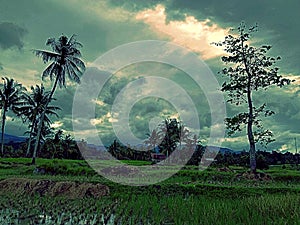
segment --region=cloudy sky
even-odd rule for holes
[[[121,45],[144,40],[157,40],[170,42],[185,48],[194,53],[207,64],[220,83],[222,80],[217,73],[223,66],[219,58],[223,53],[222,49],[212,46],[211,42],[223,40],[228,31],[243,21],[250,25],[259,23],[259,31],[253,40],[254,44],[271,44],[273,47],[270,54],[283,57],[279,64],[281,74],[296,80],[291,86],[280,89],[272,88],[267,92],[262,92],[255,95],[258,104],[266,101],[270,109],[276,110],[276,115],[264,121],[265,127],[274,131],[276,142],[268,146],[268,150],[287,150],[294,151],[294,138],[300,139],[300,102],[299,98],[300,52],[299,38],[300,30],[300,2],[296,0],[284,1],[280,0],[252,1],[229,0],[225,1],[207,0],[111,0],[28,0],[24,1],[14,0],[0,0],[0,75],[12,77],[27,87],[41,83],[40,75],[45,67],[41,60],[32,54],[31,49],[46,49],[45,43],[48,37],[58,37],[62,34],[69,35],[76,34],[78,40],[83,44],[82,53],[84,62],[89,66],[105,53]],[[146,77],[157,76],[162,77],[179,85],[190,97],[196,106],[200,123],[200,138],[207,142],[211,129],[218,129],[217,125],[211,126],[211,111],[203,90],[183,71],[173,66],[152,62],[145,62],[126,66],[118,71],[106,82],[97,98],[91,99],[96,107],[95,116],[72,119],[73,99],[77,86],[68,81],[68,88],[57,90],[55,96],[58,100],[54,103],[62,108],[59,119],[53,117],[54,127],[72,132],[72,122],[79,123],[83,126],[75,135],[88,140],[91,133],[90,125],[97,128],[100,137],[108,143],[113,137],[116,130],[113,126],[119,119],[117,110],[113,106],[119,93],[129,87],[133,81],[137,92],[129,92],[128,102],[134,93],[142,93],[149,96],[135,103],[130,112],[129,126],[133,134],[142,139],[162,119],[168,116],[179,117],[175,103],[150,95],[159,86]],[[244,133],[231,138],[225,137],[221,145],[239,150],[248,149]],[[22,135],[28,126],[9,116],[6,133]],[[173,96],[176,101],[187,101],[169,85],[165,85],[165,92]],[[241,110],[227,105],[226,111],[229,116]],[[105,77],[108,71],[98,69],[97,74]],[[45,84],[50,90],[52,82],[45,80]],[[187,108],[183,113],[189,116]],[[144,51],[137,54],[148,54]]]

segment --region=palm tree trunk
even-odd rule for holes
[[[47,102],[45,105],[45,107],[41,115],[41,117],[39,123],[35,146],[32,158],[32,165],[35,165],[35,161],[38,148],[40,140],[42,129],[43,123],[45,116],[46,111],[49,104],[50,103],[57,86],[59,78],[59,75],[57,75],[55,82],[53,86]],[[61,72],[57,73],[60,74],[60,73]]]
[[[5,128],[6,114],[6,109],[4,106],[3,110],[2,123],[2,127],[1,142],[1,155],[4,156],[4,132]]]
[[[30,133],[28,142],[27,146],[26,155],[24,156],[29,157],[30,150],[32,138],[31,134]]]
[[[30,131],[28,143],[26,154],[26,157],[28,157],[30,152],[31,143],[32,139],[32,135],[34,128],[36,124],[35,123],[36,118],[35,117],[32,123],[32,126]]]
[[[51,159],[54,159],[57,151],[57,149],[55,145],[55,144],[52,143],[52,155]]]

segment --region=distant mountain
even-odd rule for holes
[[[220,151],[222,154],[229,153],[241,154],[242,151],[238,151],[227,148],[220,148]]]
[[[208,146],[206,147],[213,151],[220,151],[222,154],[229,153],[241,154],[242,151],[236,151],[228,148],[220,147],[212,146]]]
[[[214,146],[205,146],[208,148],[212,151],[220,151],[222,154],[229,153],[241,154],[242,151],[238,151],[227,148]],[[138,149],[144,146],[149,147],[149,145],[139,144],[141,145],[132,146]],[[159,153],[159,148],[157,145],[155,148],[156,153]],[[182,147],[186,146],[183,143]]]
[[[6,134],[4,134],[4,142],[5,144],[12,143],[19,143],[26,142],[27,137],[17,136]],[[0,133],[0,138],[2,134],[3,133]],[[1,141],[1,137],[0,139]]]
[[[88,147],[99,151],[107,151],[107,148],[104,146],[100,146],[92,144],[87,144]]]

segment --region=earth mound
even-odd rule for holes
[[[132,166],[117,166],[115,167],[109,167],[101,170],[101,172],[110,176],[115,176],[130,177],[138,175],[136,174],[140,174],[142,173],[138,170],[140,169],[135,168]]]
[[[228,167],[220,167],[222,168],[217,168],[217,171],[222,172],[234,172],[234,170],[233,170]]]
[[[98,199],[100,197],[109,195],[109,189],[107,186],[100,184],[86,183],[82,183],[66,181],[59,181],[41,180],[21,178],[11,178],[0,181],[0,193],[10,193],[24,195],[33,195],[37,194],[41,196],[49,196],[54,197],[58,196],[65,197],[70,199],[74,199],[90,197]]]
[[[249,180],[266,181],[271,181],[272,179],[273,178],[269,175],[265,173],[259,172],[253,173],[249,171],[245,172],[242,173],[238,174],[237,174],[235,178],[238,180],[243,179]]]

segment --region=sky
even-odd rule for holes
[[[269,108],[275,111],[275,115],[264,120],[265,127],[273,131],[276,141],[268,146],[268,150],[295,150],[294,138],[300,139],[300,102],[299,98],[300,70],[300,47],[299,43],[300,27],[299,1],[266,0],[240,1],[236,0],[220,1],[188,0],[110,0],[29,0],[25,1],[13,0],[0,0],[0,76],[13,78],[29,89],[31,85],[43,83],[50,90],[52,83],[48,80],[41,81],[41,74],[46,65],[32,53],[32,49],[47,49],[46,40],[51,37],[58,37],[62,34],[69,36],[76,34],[77,40],[83,44],[82,57],[89,69],[97,59],[107,52],[122,45],[147,40],[165,41],[187,49],[193,53],[208,66],[218,81],[222,84],[222,79],[218,73],[224,66],[219,58],[225,54],[222,49],[211,45],[212,42],[222,41],[227,34],[243,20],[248,25],[259,24],[259,30],[253,40],[253,45],[269,44],[273,46],[270,54],[275,56],[280,55],[282,59],[278,64],[282,75],[296,81],[284,88],[271,88],[266,92],[260,92],[254,95],[257,105],[266,102]],[[156,90],[159,84],[151,83],[150,76],[159,76],[171,81],[186,91],[195,105],[199,116],[200,126],[200,139],[207,144],[212,129],[220,129],[216,123],[212,126],[210,104],[203,90],[183,71],[173,66],[154,62],[143,62],[125,66],[119,70],[105,83],[97,98],[92,100],[97,111],[92,117],[72,118],[72,113],[74,96],[78,85],[68,81],[67,88],[58,89],[55,94],[56,102],[52,103],[61,107],[59,118],[54,118],[52,126],[88,140],[93,131],[90,127],[96,127],[100,138],[107,144],[114,139],[116,130],[114,126],[118,121],[118,109],[113,108],[118,95],[123,90],[127,90],[132,82],[137,85],[139,92],[150,96],[135,102],[130,112],[128,124],[132,133],[142,140],[162,119],[168,117],[181,118],[173,104],[165,99],[151,96],[151,89]],[[222,146],[238,150],[248,150],[245,132],[232,137],[225,136],[222,140]],[[27,130],[27,125],[9,115],[6,130],[9,134],[22,135]],[[173,96],[178,101],[182,96],[169,85],[165,85],[165,92]],[[226,105],[227,116],[231,116],[239,112],[241,108]],[[81,130],[73,131],[73,123],[80,123]],[[106,76],[107,71],[98,70],[99,76]],[[129,103],[136,96],[126,96]],[[145,51],[138,54],[144,55],[149,54]],[[148,89],[143,90],[143,83]],[[187,108],[184,113],[191,113]]]

